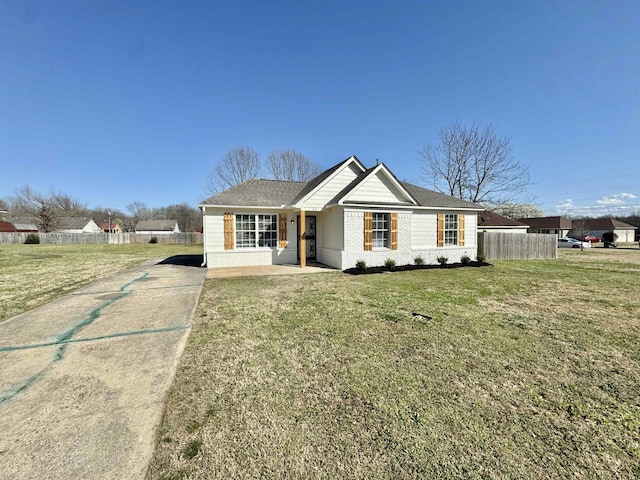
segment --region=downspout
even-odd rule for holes
[[[206,207],[202,205],[201,210],[202,208],[202,224],[203,246],[203,261],[200,267],[206,267],[207,265],[207,251],[206,247],[207,243],[206,237],[205,218],[205,211]]]

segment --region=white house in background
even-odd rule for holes
[[[448,257],[450,263],[459,262],[463,255],[475,259],[477,255],[477,215],[484,207],[400,181],[383,163],[368,169],[353,155],[307,183],[269,180],[251,180],[214,195],[198,204],[203,214],[204,258],[208,268],[222,267],[281,264],[299,264],[304,267],[311,260],[343,270],[355,267],[357,260],[364,260],[368,266],[380,266],[390,257],[398,265],[413,264],[416,257],[421,256],[425,262],[435,264],[440,256]]]
[[[627,243],[634,242],[636,234],[637,227],[621,221],[611,218],[588,218],[573,220],[572,224],[577,236],[579,231],[586,235],[590,235],[602,238],[603,234],[607,232],[611,232],[617,235],[617,242]]]
[[[100,233],[103,231],[100,227],[92,218],[82,217],[62,217],[57,222],[57,231],[63,233]]]
[[[481,232],[508,233],[527,233],[529,225],[520,221],[516,220],[493,213],[491,212],[485,211],[479,213],[477,218],[478,222],[478,231]]]
[[[143,234],[162,235],[181,233],[177,221],[178,220],[144,220],[138,222],[135,227],[135,233]]]

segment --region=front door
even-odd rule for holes
[[[305,227],[306,259],[314,261],[316,260],[316,216],[305,216]],[[300,259],[300,215],[297,218],[297,236],[298,240],[297,247],[297,258]]]

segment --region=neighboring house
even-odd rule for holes
[[[493,213],[491,212],[486,211],[478,213],[478,231],[501,233],[528,233],[529,225],[518,220],[516,220]]]
[[[626,243],[634,242],[637,227],[615,219],[609,218],[598,218],[592,219],[586,218],[573,220],[573,228],[577,233],[584,232],[582,236],[590,235],[601,238],[604,233],[609,232],[613,232],[617,237],[616,241]]]
[[[122,229],[120,225],[117,223],[113,223],[112,221],[111,225],[107,222],[103,222],[99,224],[99,225],[101,229],[104,233],[122,233]]]
[[[139,221],[135,227],[135,233],[146,234],[160,235],[180,233],[180,229],[176,220],[145,220],[143,221]]]
[[[102,233],[102,229],[100,227],[92,218],[82,217],[61,217],[57,222],[57,227],[56,231],[62,233]]]
[[[286,264],[299,264],[304,267],[308,261],[315,261],[342,270],[355,267],[357,261],[364,260],[369,267],[383,265],[386,259],[393,259],[397,265],[413,264],[416,257],[421,256],[426,263],[435,264],[440,256],[447,257],[450,263],[459,262],[463,255],[475,259],[477,255],[477,212],[484,210],[481,206],[399,181],[383,163],[368,169],[353,155],[307,183],[269,180],[250,180],[210,197],[199,204],[203,214],[204,256],[208,268],[217,267]]]
[[[6,203],[4,201],[0,200],[0,220],[4,220],[4,216],[8,213],[8,207]]]
[[[14,219],[6,219],[0,223],[0,232],[7,232],[30,233],[37,233],[38,229],[37,225],[31,220],[29,219],[13,218]]]
[[[572,221],[568,218],[560,216],[554,216],[550,217],[517,218],[517,220],[529,225],[528,233],[532,233],[557,234],[560,238],[566,236],[572,228]]]

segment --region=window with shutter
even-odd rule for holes
[[[464,246],[465,232],[465,215],[463,214],[459,214],[458,217],[458,245],[460,246]]]

